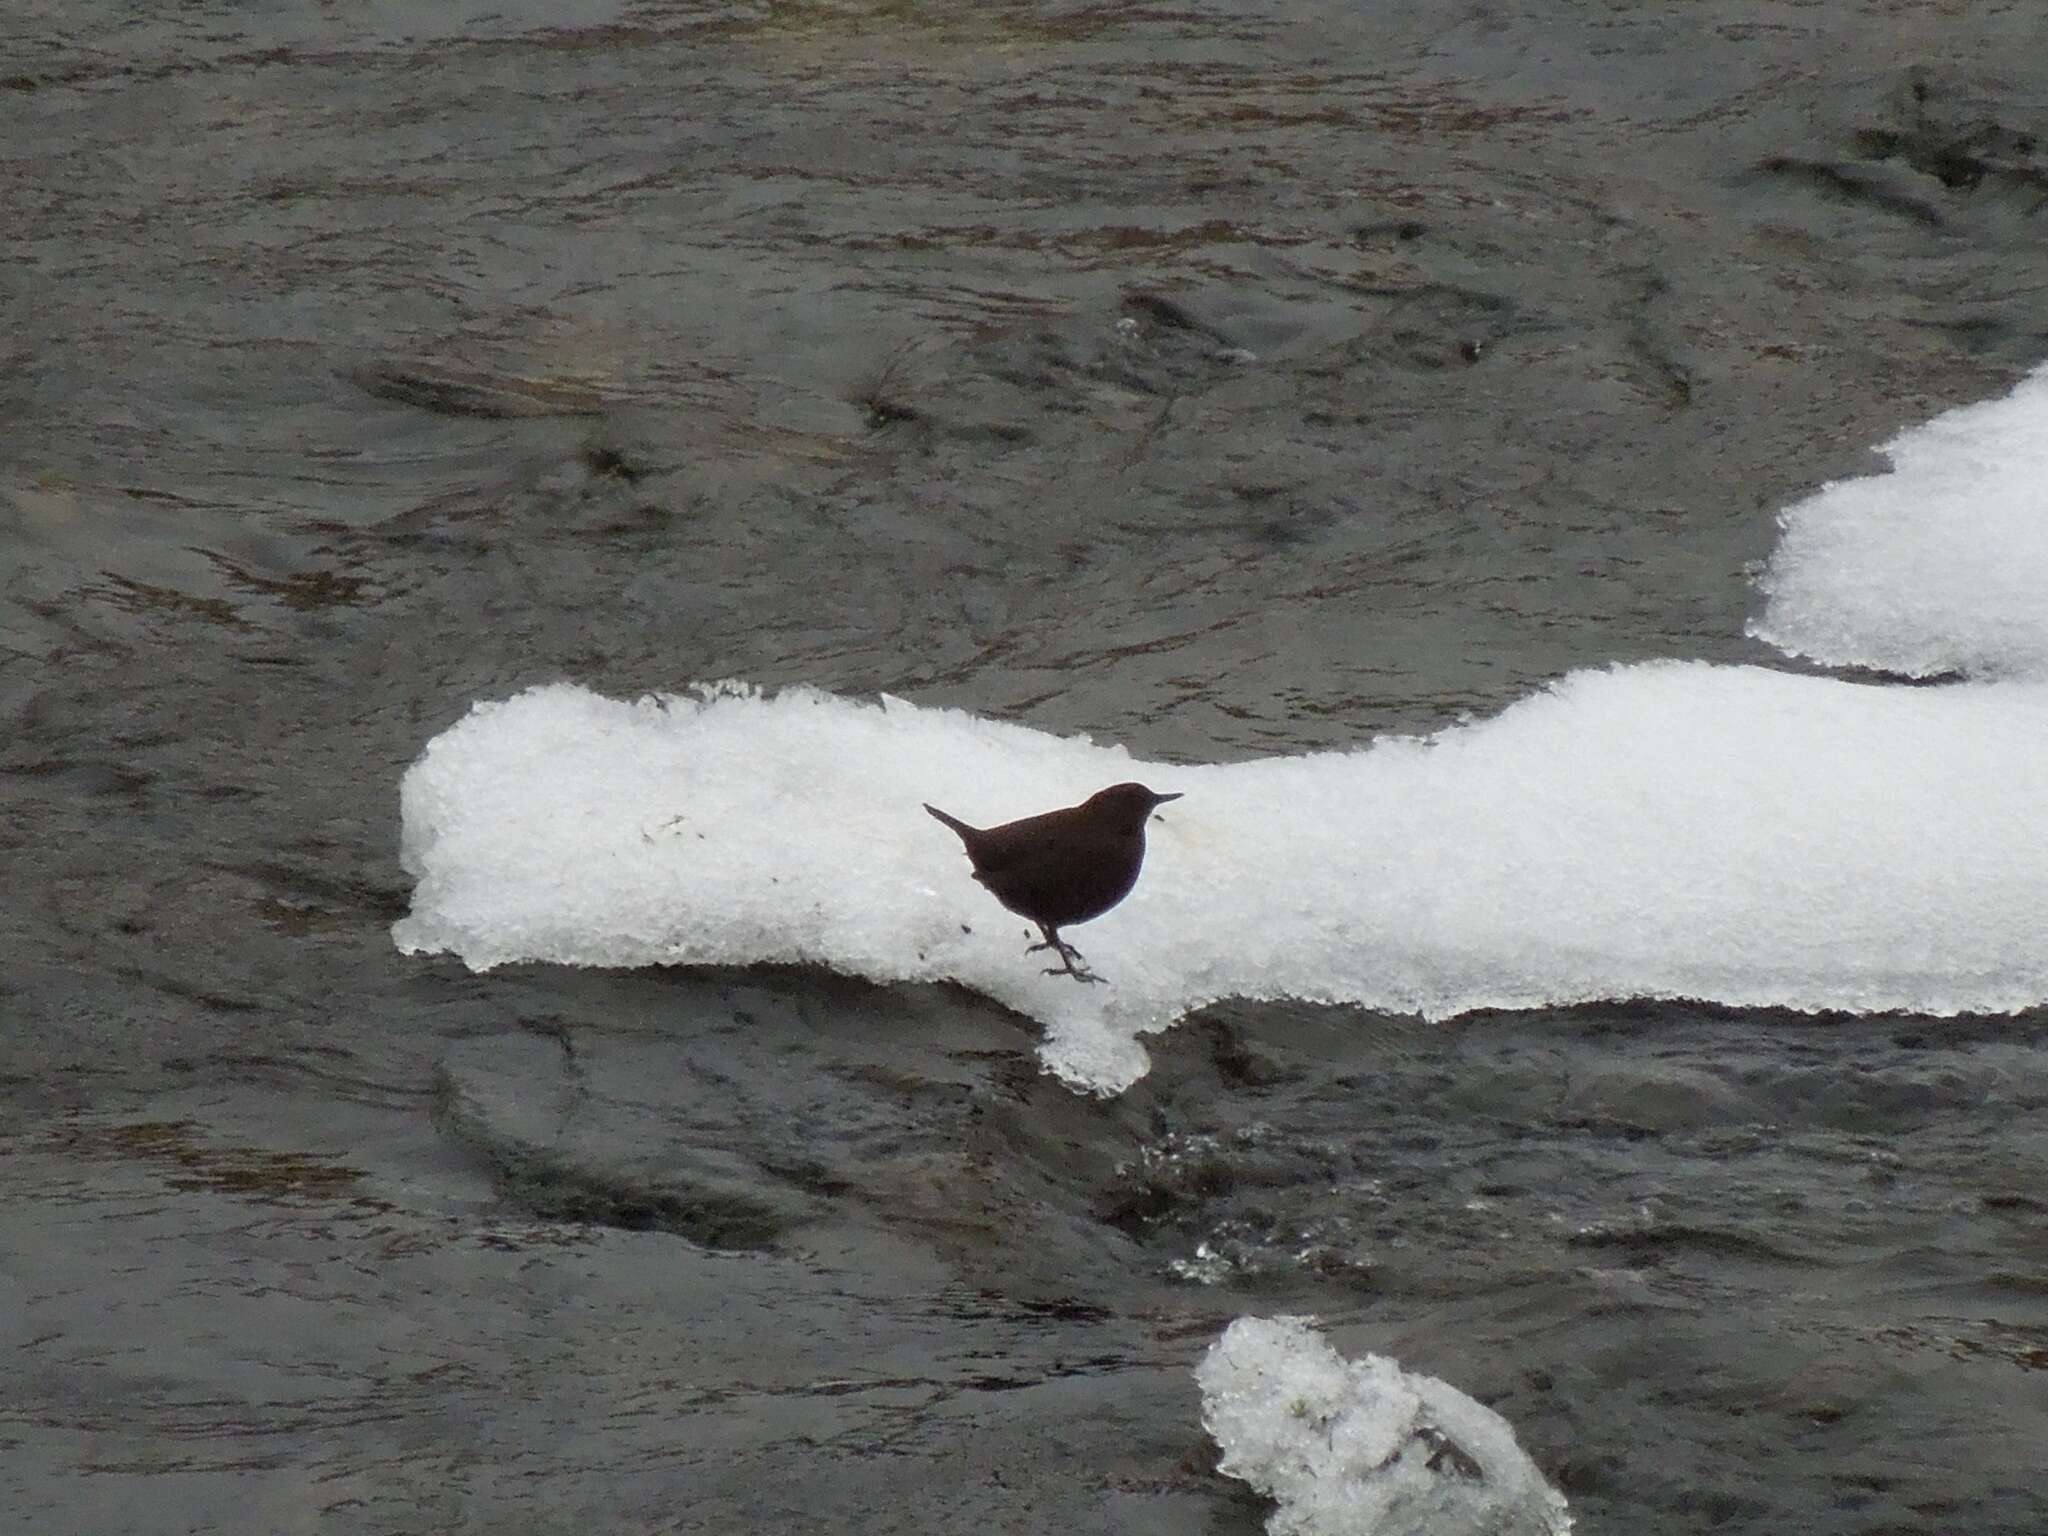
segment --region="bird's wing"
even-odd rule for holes
[[[978,870],[987,873],[1002,873],[1046,856],[1047,830],[1045,817],[1034,817],[975,832],[967,842]]]

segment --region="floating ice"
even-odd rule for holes
[[[1239,1319],[1212,1345],[1196,1372],[1203,1401],[1203,1423],[1222,1451],[1220,1468],[1278,1503],[1267,1530],[1279,1536],[1560,1536],[1574,1525],[1564,1500],[1529,1461],[1505,1419],[1438,1379],[1404,1372],[1392,1359],[1374,1355],[1348,1362],[1316,1333],[1309,1318]]]
[[[1759,585],[1770,601],[1751,632],[1782,649],[1833,664],[1857,664],[1915,677],[1957,673],[1983,678],[2048,675],[2048,368],[2029,377],[2005,398],[1952,411],[1900,435],[1883,448],[1893,472],[1833,484],[1782,513],[1783,539]]]
[[[483,705],[431,742],[403,779],[403,859],[418,887],[393,936],[405,951],[451,951],[476,968],[533,959],[588,965],[814,963],[881,981],[957,979],[1045,1023],[1044,1062],[1074,1085],[1115,1093],[1147,1069],[1137,1037],[1219,997],[1318,999],[1439,1017],[1467,1010],[1645,995],[1810,1009],[2004,1012],[2048,1000],[2048,683],[1892,689],[1756,669],[1669,662],[1577,674],[1483,722],[1352,751],[1191,768],[1134,762],[1122,750],[889,699],[873,705],[800,688],[771,697],[731,688],[626,703],[560,684]],[[956,837],[922,812],[926,800],[983,825],[1053,807],[1130,777],[1186,794],[1154,819],[1144,877],[1122,907],[1070,933],[1110,985],[1081,987],[1025,955],[1026,926],[974,883]]]

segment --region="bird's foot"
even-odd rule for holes
[[[1034,943],[1028,946],[1025,953],[1029,954],[1049,950],[1059,953],[1063,958],[1084,959],[1082,952],[1064,941]]]
[[[1027,946],[1026,954],[1049,950],[1057,954],[1062,962],[1059,966],[1046,968],[1044,975],[1069,975],[1080,982],[1088,983],[1105,981],[1082,964],[1076,965],[1083,957],[1078,949],[1061,939],[1053,932],[1041,926],[1046,941]]]
[[[1062,962],[1059,966],[1045,968],[1044,975],[1067,975],[1082,983],[1102,983],[1104,979],[1082,964],[1075,964],[1082,959],[1079,951],[1063,943],[1032,946],[1036,949],[1052,949],[1058,954]]]
[[[1054,976],[1064,975],[1070,976],[1078,982],[1087,983],[1107,984],[1107,980],[1093,971],[1068,965],[1063,967],[1049,967],[1044,969],[1043,974]]]

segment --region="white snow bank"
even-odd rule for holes
[[[1915,677],[1957,673],[1983,678],[2048,676],[2048,368],[2029,377],[2005,398],[1957,409],[1900,435],[1881,450],[1894,466],[1890,473],[1835,483],[1782,513],[1783,538],[1759,584],[1769,603],[1751,632],[1784,650],[1831,664],[1861,665]]]
[[[729,688],[625,703],[562,684],[482,705],[430,743],[402,784],[403,860],[419,884],[393,938],[407,952],[450,951],[477,969],[520,959],[591,965],[814,963],[881,981],[958,979],[1045,1023],[1044,1061],[1074,1085],[1115,1093],[1147,1068],[1137,1038],[1218,997],[1303,998],[1429,1015],[1643,995],[1842,1010],[2006,1011],[2048,1001],[2048,683],[1893,689],[1708,664],[1656,663],[1572,676],[1484,722],[1359,750],[1190,769],[1133,761],[1120,749],[888,699],[869,705],[802,688],[771,697]],[[1123,906],[1069,933],[1111,985],[1082,987],[1025,956],[1026,926],[974,883],[956,837],[921,810],[925,800],[982,825],[1066,804],[1131,777],[1184,795],[1153,821],[1145,875]]]

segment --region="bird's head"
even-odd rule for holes
[[[1158,793],[1139,783],[1125,782],[1102,790],[1091,796],[1085,804],[1091,812],[1125,832],[1140,832],[1153,811],[1158,805],[1181,797],[1180,792]]]

